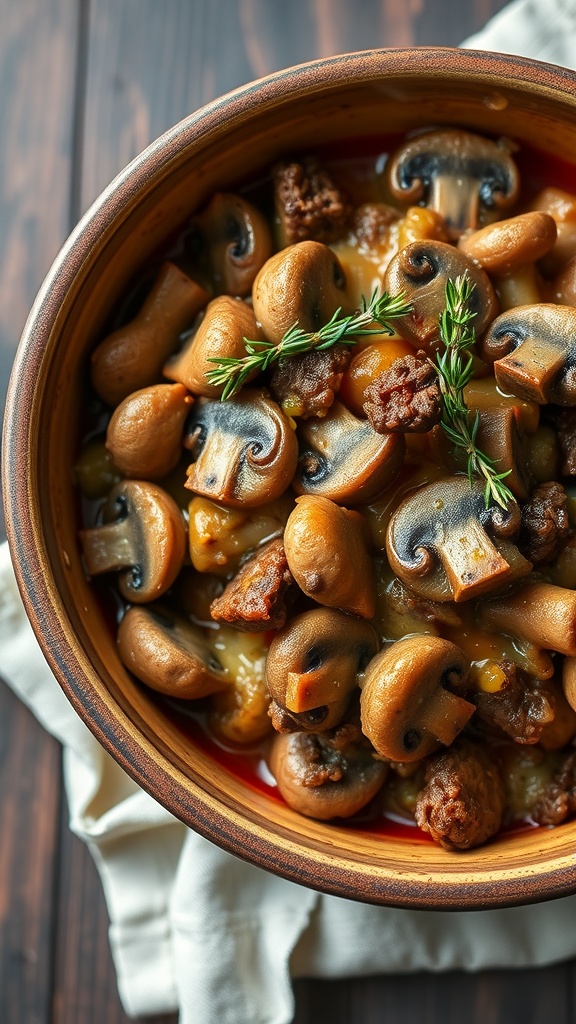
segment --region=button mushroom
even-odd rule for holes
[[[549,214],[539,211],[531,211],[484,227],[460,238],[458,244],[459,249],[482,266],[487,273],[498,276],[507,275],[529,264],[535,263],[553,247],[557,236],[556,222]]]
[[[386,170],[389,187],[394,198],[408,205],[422,205],[437,211],[444,219],[450,237],[457,238],[465,231],[498,218],[503,210],[511,205],[517,197],[520,183],[517,168],[505,145],[471,133],[456,129],[447,129],[422,133],[411,138],[389,159]]]
[[[320,604],[339,609],[371,619],[375,611],[375,583],[373,563],[367,547],[367,525],[360,513],[339,506],[328,499],[319,496],[305,495],[298,498],[296,506],[287,521],[284,536],[284,546],[289,567],[293,577],[303,592]]]
[[[178,464],[182,451],[182,438],[185,420],[194,400],[182,384],[157,384],[136,392],[124,399],[115,409],[107,427],[106,446],[115,465],[125,476],[145,480],[159,480]]]
[[[396,328],[401,335],[416,345],[430,348],[437,341],[439,333],[439,318],[446,305],[446,285],[448,280],[466,274],[474,287],[467,305],[468,309],[475,314],[474,328],[480,336],[498,312],[497,300],[491,283],[486,273],[469,257],[452,245],[434,240],[415,241],[403,249],[391,260],[386,272],[385,287],[390,294],[405,293],[406,301],[411,305],[411,312],[395,321]]]
[[[288,724],[282,716],[282,732],[286,728],[290,730],[325,731],[341,722],[349,707],[351,695],[358,685],[366,666],[378,649],[378,638],[369,623],[332,609],[316,608],[294,617],[272,641],[267,659],[266,672],[269,691],[276,706],[276,713],[285,712]]]
[[[130,571],[121,573],[118,583],[121,594],[129,601],[140,604],[154,600],[170,587],[182,567],[186,549],[186,530],[182,514],[173,499],[156,484],[138,481],[123,481],[112,489],[104,509],[104,525],[80,531],[80,538],[87,572],[90,576],[125,569]]]
[[[390,520],[386,538],[387,555],[392,569],[407,586],[426,597],[438,601],[453,600],[457,602],[475,598],[531,570],[531,565],[508,538],[518,531],[520,524],[520,508],[511,498],[505,511],[495,504],[485,508],[484,488],[480,482],[470,483],[466,475],[456,475],[424,486],[409,495],[399,506]]]
[[[232,296],[247,296],[250,292],[255,276],[273,251],[271,233],[266,220],[255,206],[242,197],[229,193],[216,193],[205,210],[194,218],[188,238],[188,244],[192,257],[208,263],[216,293],[225,293]]]
[[[356,417],[341,403],[335,400],[325,417],[307,420],[299,425],[300,451],[298,466],[293,485],[297,493],[319,495],[344,504],[357,504],[373,498],[395,478],[402,464],[405,448],[404,436],[400,434],[378,434],[367,421]]]
[[[388,773],[388,765],[373,756],[371,749],[360,741],[344,743],[337,738],[300,733],[276,736],[270,752],[269,763],[281,794],[288,805],[303,815],[321,820],[350,817],[366,805],[380,790]]]
[[[502,314],[492,323],[482,342],[482,355],[494,365],[494,374],[498,385],[503,391],[544,404],[551,402],[565,406],[576,405],[576,309],[570,306],[543,303],[517,307]]]
[[[380,754],[389,760],[402,762],[419,760],[434,751],[442,744],[449,746],[475,711],[475,706],[453,691],[464,687],[469,669],[469,662],[460,647],[440,637],[423,634],[399,640],[374,657],[367,668],[361,694],[361,712],[362,730]]]
[[[345,273],[337,257],[329,247],[317,241],[302,241],[282,250],[265,263],[255,280],[252,295],[255,315],[269,341],[278,344],[289,328],[297,322],[299,327],[306,332],[317,330],[329,321],[335,312],[341,307],[345,313],[352,313],[354,306],[347,297]]]
[[[186,341],[181,351],[170,358],[163,367],[163,373],[168,379],[181,382],[194,394],[219,399],[225,386],[209,384],[206,374],[216,366],[212,359],[243,358],[246,354],[244,338],[257,341],[264,338],[250,305],[240,299],[224,295],[211,301],[206,308],[205,313],[198,326]]]
[[[295,434],[289,421],[277,404],[257,391],[246,389],[240,395],[225,403],[202,398],[195,403],[189,422],[188,434],[183,444],[192,451],[193,462],[188,470],[188,478],[185,486],[196,493],[233,506],[256,506],[280,496],[290,484],[297,465],[298,447]]]
[[[219,662],[200,628],[164,607],[154,605],[144,608],[131,606],[122,618],[118,631],[118,646],[122,662],[137,678],[156,691],[182,699],[199,699],[228,687],[231,683],[230,677]]]
[[[480,615],[481,623],[484,628],[524,639],[540,648],[556,651],[572,657],[576,655],[576,592],[559,586],[543,582],[525,582],[515,591],[502,597],[482,602]]]
[[[166,261],[160,269],[149,294],[136,317],[126,325],[116,330],[100,343],[92,355],[91,372],[93,386],[104,402],[114,406],[135,391],[158,382],[164,362],[177,346],[179,335],[192,324],[196,316],[209,300],[208,293],[174,264]]]

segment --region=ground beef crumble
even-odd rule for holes
[[[549,564],[557,558],[570,530],[567,495],[563,487],[558,482],[546,482],[537,487],[522,510],[522,522],[517,544],[520,551],[535,566]]]
[[[330,244],[343,235],[352,213],[352,207],[344,193],[337,187],[328,173],[321,165],[316,157],[304,157],[300,162],[277,165],[274,171],[274,186],[276,207],[287,245],[306,240],[312,240]]]
[[[440,391],[436,371],[422,352],[413,355],[407,355],[396,359],[388,369],[376,377],[366,388],[363,408],[374,430],[379,433],[396,432],[427,432],[440,421],[441,413]]]
[[[572,750],[565,755],[557,771],[532,810],[532,817],[539,825],[558,825],[576,813],[576,751]]]
[[[540,689],[531,678],[513,663],[506,660],[498,663],[506,677],[499,690],[492,692],[479,691],[471,699],[476,706],[479,717],[488,724],[499,728],[519,744],[533,744],[539,741],[543,728],[554,719],[554,709],[547,697],[545,689]]]
[[[274,397],[287,414],[305,419],[315,416],[324,416],[333,403],[342,381],[342,377],[351,359],[350,347],[338,344],[325,351],[313,351],[300,356],[279,360],[274,366],[270,381],[270,389]]]
[[[282,538],[276,538],[256,551],[228,584],[221,595],[213,601],[210,607],[211,616],[215,621],[228,623],[238,629],[246,631],[260,631],[272,628],[279,628],[284,625],[287,612],[284,599],[287,589],[293,581],[287,563]]]

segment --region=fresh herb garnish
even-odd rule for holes
[[[281,359],[304,354],[313,351],[324,351],[338,343],[354,345],[357,337],[395,333],[390,321],[406,315],[411,311],[411,306],[405,302],[404,293],[394,296],[375,290],[368,304],[363,296],[361,308],[349,316],[341,317],[341,308],[337,309],[328,323],[315,332],[306,332],[299,327],[297,322],[286,332],[278,344],[264,340],[258,341],[243,339],[248,355],[240,358],[230,357],[209,359],[218,365],[205,375],[212,386],[224,385],[220,401],[225,401],[235,395],[254,372],[264,372],[271,365]]]

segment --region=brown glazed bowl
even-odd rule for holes
[[[78,521],[72,471],[88,356],[131,279],[167,236],[214,193],[268,166],[280,155],[311,150],[321,142],[381,133],[385,135],[439,123],[513,136],[576,164],[576,74],[522,58],[445,49],[423,48],[368,52],[337,57],[280,72],[219,99],[178,124],[131,163],[93,205],[59,255],[40,292],[24,332],[12,375],[5,422],[3,479],[10,546],[26,608],[47,659],[72,705],[107,750],[143,788],[192,828],[234,854],[304,885],[361,901],[412,908],[477,909],[533,902],[576,892],[576,823],[502,836],[484,847],[462,854],[449,853],[423,840],[381,835],[304,818],[233,773],[183,736],[159,701],[133,680],[120,663],[113,637],[82,567],[77,537]]]

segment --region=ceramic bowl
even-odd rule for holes
[[[439,123],[513,136],[576,164],[576,74],[520,58],[453,50],[425,48],[368,52],[337,57],[280,72],[219,99],[175,126],[126,168],[93,205],[60,253],[38,296],[18,350],[9,393],[4,442],[4,488],[9,541],[27,611],[49,663],[71,703],[101,743],[143,788],[192,828],[229,851],[294,881],[355,900],[413,908],[486,908],[541,900],[576,891],[576,823],[502,836],[484,847],[462,854],[449,853],[419,837],[389,836],[306,819],[244,780],[184,734],[162,703],[129,676],[118,659],[115,642],[92,587],[85,578],[77,542],[78,512],[71,473],[85,388],[87,357],[134,275],[161,243],[213,193],[268,167],[278,155],[312,150],[321,142],[405,131]]]

